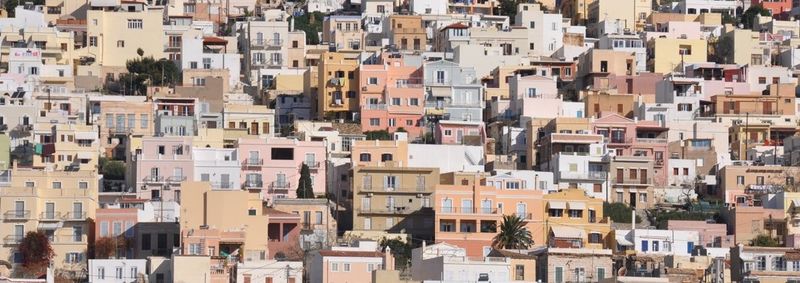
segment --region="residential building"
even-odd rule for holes
[[[33,167],[45,167],[59,170],[76,171],[95,171],[98,163],[99,146],[98,135],[94,127],[74,122],[70,123],[63,123],[58,120],[53,120],[46,122],[38,122],[33,125],[33,138],[36,143],[34,147]]]
[[[672,230],[638,229],[631,230],[615,230],[616,240],[618,249],[626,249],[617,251],[622,252],[629,250],[635,251],[637,255],[641,254],[652,255],[661,255],[690,256],[694,253],[695,245],[699,244],[699,233],[696,231]]]
[[[192,137],[145,137],[141,139],[141,148],[136,149],[135,164],[135,175],[127,179],[134,188],[138,199],[152,199],[181,202],[181,183],[187,180],[188,176],[194,176],[194,166],[192,146]]]
[[[399,129],[405,130],[411,139],[421,138],[423,134],[423,119],[425,102],[422,73],[422,62],[420,57],[396,52],[385,52],[372,57],[363,63],[359,68],[360,98],[361,109],[360,114],[362,129],[366,131],[386,130],[390,132],[395,132]]]
[[[335,282],[340,282],[344,281],[358,283],[362,283],[372,282],[372,271],[388,268],[392,268],[393,260],[388,250],[383,253],[379,251],[378,243],[373,241],[360,241],[355,243],[355,246],[345,247],[332,247],[329,249],[313,251],[310,255],[310,263],[308,267],[309,273],[309,279],[312,283]]]
[[[707,41],[703,39],[673,38],[659,38],[649,40],[647,46],[648,61],[647,62],[648,70],[652,72],[662,73],[681,72],[688,64],[706,62],[707,60]]]
[[[427,119],[433,119],[434,117],[445,120],[478,121],[483,121],[483,93],[482,88],[476,75],[474,69],[460,67],[457,63],[442,60],[424,64],[424,85],[430,89],[425,95],[425,107]]]
[[[320,55],[321,60],[318,65],[318,81],[316,82],[317,92],[316,97],[317,103],[316,112],[318,118],[334,118],[352,120],[354,119],[353,113],[359,111],[359,83],[356,72],[361,62],[360,62],[358,54],[335,52],[325,52]]]
[[[761,282],[788,282],[799,279],[798,274],[800,271],[800,260],[796,249],[781,247],[751,247],[740,244],[730,249],[731,265],[731,281],[743,282],[754,280]]]
[[[536,264],[535,260],[529,256],[521,255],[516,256],[516,264],[512,264],[512,258],[496,253],[491,256],[481,257],[469,256],[464,248],[444,242],[432,245],[424,245],[411,251],[411,274],[413,280],[425,281],[450,282],[477,281],[508,282],[518,280],[517,274],[524,278],[528,278],[528,274],[534,275],[535,271],[531,268]]]
[[[325,195],[326,185],[325,179],[327,167],[326,145],[320,141],[302,141],[285,138],[267,138],[266,140],[256,139],[240,139],[237,143],[241,168],[240,181],[243,189],[259,193],[266,202],[281,198],[296,198],[301,169],[305,164],[309,169],[314,195]]]
[[[517,13],[514,21],[516,25],[527,28],[529,44],[528,49],[530,50],[528,54],[535,56],[551,56],[563,46],[564,31],[562,14],[549,13],[539,4],[521,4],[517,6]]]
[[[546,211],[545,220],[546,241],[541,242],[552,248],[585,249],[591,249],[599,251],[611,247],[614,242],[613,235],[610,224],[610,219],[605,217],[602,210],[603,200],[591,197],[581,190],[577,189],[569,189],[549,194],[543,196]]]
[[[273,200],[273,208],[280,211],[289,212],[299,215],[301,218],[299,223],[301,232],[299,236],[299,240],[300,248],[304,250],[323,249],[332,246],[336,237],[338,227],[336,218],[334,217],[335,209],[333,201],[324,199],[291,199],[285,198]]]
[[[612,256],[612,250],[608,249],[568,248],[547,247],[534,250],[528,253],[536,257],[537,265],[537,280],[544,282],[605,282],[601,280],[610,278],[614,278],[614,270]]]
[[[427,34],[422,22],[422,17],[417,15],[398,15],[397,14],[389,16],[391,37],[390,38],[390,43],[400,50],[417,51],[425,51],[428,49],[427,44]]]
[[[95,283],[108,282],[116,282],[133,283],[138,282],[147,278],[147,259],[90,259],[88,262],[88,274],[89,282]]]
[[[667,224],[667,230],[695,231],[698,232],[698,241],[694,244],[706,247],[725,248],[729,248],[734,245],[733,238],[727,234],[726,224],[722,223],[709,223],[705,221],[677,220],[669,220]]]

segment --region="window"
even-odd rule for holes
[[[451,136],[452,134],[452,130],[444,130],[444,135],[447,136]]]
[[[203,65],[203,69],[211,69],[211,58],[204,58],[202,59]]]
[[[105,279],[105,271],[104,267],[99,267],[98,270],[97,274],[97,278],[101,279]]]
[[[368,153],[361,153],[360,155],[360,159],[358,159],[362,162],[370,162],[371,160],[371,155]]]
[[[652,244],[652,251],[656,252],[659,251],[660,245],[659,246],[659,241],[653,241]]]
[[[766,256],[757,256],[756,259],[756,269],[760,271],[762,271],[766,270]]]
[[[370,77],[369,79],[368,77],[368,84],[371,85],[377,85],[378,83],[378,78],[374,77]]]
[[[62,185],[61,182],[52,182],[52,188],[55,189],[61,189],[62,186],[60,185]]]
[[[295,149],[291,148],[272,148],[271,151],[271,159],[274,160],[294,160],[293,154]]]
[[[570,209],[569,212],[569,217],[572,218],[582,218],[582,210]]]
[[[25,183],[25,187],[27,188],[31,188],[35,187],[35,183],[31,181],[26,181]]]
[[[117,47],[119,48],[123,48],[125,47],[125,43],[124,40],[118,40],[117,43]]]
[[[441,70],[439,70],[435,72],[435,83],[442,84],[444,84],[446,80],[446,76],[445,71]]]
[[[130,272],[130,278],[137,278],[138,276],[138,271],[137,267],[133,266],[135,267],[131,267]]]
[[[521,281],[525,279],[524,276],[524,265],[518,265],[515,265],[515,280]]]
[[[338,272],[338,263],[331,263],[331,271],[336,272]]]
[[[736,179],[736,184],[739,185],[744,185],[745,180],[744,177],[745,176],[737,176]]]
[[[149,233],[144,233],[146,234],[142,234],[142,236],[141,249],[147,251],[151,250],[151,237]]]
[[[382,154],[381,155],[381,161],[383,162],[388,161],[392,161],[393,159],[393,158],[392,154],[386,153]]]
[[[128,28],[131,29],[143,29],[143,23],[141,19],[128,19]]]
[[[417,98],[411,98],[409,101],[409,105],[414,106],[418,106],[419,104],[419,99]]]
[[[564,280],[563,267],[555,267],[555,283],[564,283]]]
[[[589,243],[596,244],[602,243],[602,235],[598,233],[590,233],[589,236]]]
[[[115,272],[115,278],[118,279],[122,279],[123,277],[123,268],[121,267],[116,267]]]
[[[149,124],[148,114],[140,114],[140,128],[143,129],[147,129]]]
[[[535,29],[535,22],[533,21],[532,20],[529,24],[529,28],[531,29]]]
[[[562,217],[563,215],[563,209],[549,209],[548,212],[549,216],[552,217]]]
[[[596,279],[599,281],[605,278],[605,269],[603,268],[597,268]]]
[[[344,270],[345,272],[349,272],[351,268],[351,267],[350,263],[344,263]]]
[[[97,41],[97,37],[95,36],[90,36],[89,39],[89,46],[93,47],[97,47],[98,42]]]
[[[392,105],[398,106],[401,105],[401,99],[399,98],[392,98]]]
[[[380,119],[378,118],[370,118],[370,121],[369,119],[370,126],[380,126]]]

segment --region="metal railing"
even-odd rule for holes
[[[304,161],[303,163],[310,169],[318,169],[320,166],[320,162],[316,161]]]
[[[253,46],[262,47],[281,47],[283,43],[283,40],[279,39],[255,39],[251,41],[251,45]]]
[[[497,212],[499,211],[495,208],[470,207],[469,207],[442,207],[438,212],[442,214],[485,214],[490,215],[499,213]]]
[[[179,183],[184,181],[188,178],[185,176],[172,176],[167,178],[167,182],[172,183]]]
[[[211,182],[211,184],[212,188],[221,189],[229,189],[233,188],[234,182]]]
[[[84,211],[72,211],[67,213],[65,213],[63,218],[66,220],[70,220],[83,221],[87,216],[86,212]]]
[[[7,220],[25,220],[30,219],[30,210],[9,210],[4,214],[4,218]]]
[[[614,177],[612,180],[613,183],[618,184],[625,184],[644,185],[648,185],[653,184],[653,178],[649,176],[644,178],[640,177],[636,178],[624,177],[620,179],[621,178]]]
[[[62,215],[62,213],[54,211],[46,211],[40,213],[39,218],[40,221],[58,221],[62,220],[64,215]]]
[[[263,159],[257,158],[247,158],[249,159],[245,159],[242,163],[243,166],[250,167],[258,167],[263,165]]]
[[[19,244],[22,240],[24,237],[24,235],[9,235],[5,237],[4,237],[3,241],[5,245],[15,244]]]
[[[408,207],[381,207],[379,208],[362,208],[358,209],[359,213],[370,214],[408,214],[414,211],[416,211],[415,210],[407,208]]]
[[[259,189],[263,188],[263,181],[259,180],[255,181],[246,181],[242,184],[242,188],[245,189]]]
[[[667,139],[663,138],[637,138],[634,140],[638,143],[661,143],[665,144],[667,143]]]
[[[559,179],[576,180],[606,180],[607,176],[606,172],[597,171],[581,172],[569,172],[559,171]]]
[[[164,177],[162,176],[147,176],[143,178],[143,180],[144,182],[150,184],[163,183],[164,181]]]

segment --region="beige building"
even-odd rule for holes
[[[91,74],[79,72],[79,75],[89,75],[100,76],[104,78],[116,78],[116,73],[125,72],[126,62],[140,57],[137,53],[138,48],[142,50],[145,57],[151,56],[157,60],[165,57],[164,53],[165,39],[163,27],[163,10],[159,8],[150,8],[147,4],[140,2],[124,2],[118,9],[92,10],[87,12],[87,46],[83,51],[85,55],[94,57],[95,61],[85,72],[92,72]]]
[[[426,31],[423,27],[423,24],[421,16],[409,15],[392,15],[390,17],[391,33],[392,31],[391,43],[401,50],[422,51],[426,50],[427,42],[427,36]]]
[[[34,144],[34,150],[33,167],[45,167],[52,168],[56,170],[83,171],[91,171],[95,170],[98,163],[99,145],[97,130],[92,126],[79,124],[58,122],[56,119],[57,123],[45,122],[38,122],[33,126]]]
[[[87,234],[91,228],[86,219],[94,219],[98,201],[98,176],[95,170],[77,171],[47,170],[24,168],[11,169],[11,177],[0,184],[0,208],[3,214],[3,220],[0,224],[0,236],[3,240],[4,249],[0,249],[0,258],[9,259],[16,271],[21,256],[16,249],[26,233],[38,230],[46,234],[50,240],[55,255],[53,262],[57,272],[63,271],[75,275],[86,268]]]
[[[323,30],[321,42],[334,46],[336,51],[344,51],[363,50],[364,46],[365,36],[366,35],[361,28],[361,16],[339,15],[332,15],[325,18],[322,30]]]
[[[234,190],[218,190],[212,189],[209,183],[199,182],[184,182],[181,187],[185,189],[181,199],[181,214],[180,225],[181,229],[183,254],[210,256],[214,262],[216,257],[221,255],[226,256],[238,251],[238,256],[234,257],[239,263],[259,262],[267,260],[267,237],[268,217],[264,212],[261,198],[258,191]],[[217,270],[212,267],[212,271],[230,272],[230,270]],[[176,271],[176,277],[180,274]]]
[[[422,168],[396,167],[389,164],[383,166],[358,166],[353,169],[353,231],[383,231],[395,233],[404,232],[412,235],[416,238],[427,239],[432,239],[434,229],[433,224],[434,214],[432,201],[436,186],[439,182],[439,168]]]

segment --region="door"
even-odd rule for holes
[[[14,238],[18,240],[21,240],[24,236],[24,225],[15,225],[14,228]]]
[[[276,179],[276,183],[277,183],[279,188],[283,188],[286,180],[285,174],[281,173],[278,173]]]
[[[46,203],[45,206],[45,219],[55,219],[55,204],[53,203]]]
[[[461,144],[463,141],[464,134],[463,130],[459,129],[458,131],[457,129],[457,138],[456,143]]]
[[[15,217],[20,218],[26,217],[25,216],[25,206],[24,201],[15,201]]]
[[[518,203],[516,209],[517,216],[523,219],[527,219],[526,209],[526,205],[523,203]]]
[[[645,169],[640,169],[640,176],[641,184],[647,184],[649,183],[648,178],[648,171]]]
[[[220,178],[220,182],[221,188],[225,188],[226,189],[231,187],[230,182],[230,175],[228,174],[221,174]]]
[[[466,200],[462,200],[462,213],[473,213],[473,204],[471,199],[464,199]]]
[[[636,193],[631,193],[629,194],[630,196],[630,206],[633,208],[637,207],[636,206]]]
[[[442,202],[442,211],[445,212],[452,212],[452,199],[444,199]]]
[[[83,212],[82,203],[78,202],[74,203],[73,204],[73,219],[80,219],[84,218],[83,216]]]
[[[772,103],[768,101],[764,102],[763,103],[763,114],[764,114],[768,115],[773,114],[772,111]]]
[[[491,214],[492,212],[493,207],[492,200],[482,200],[481,203],[482,213],[487,214]]]

